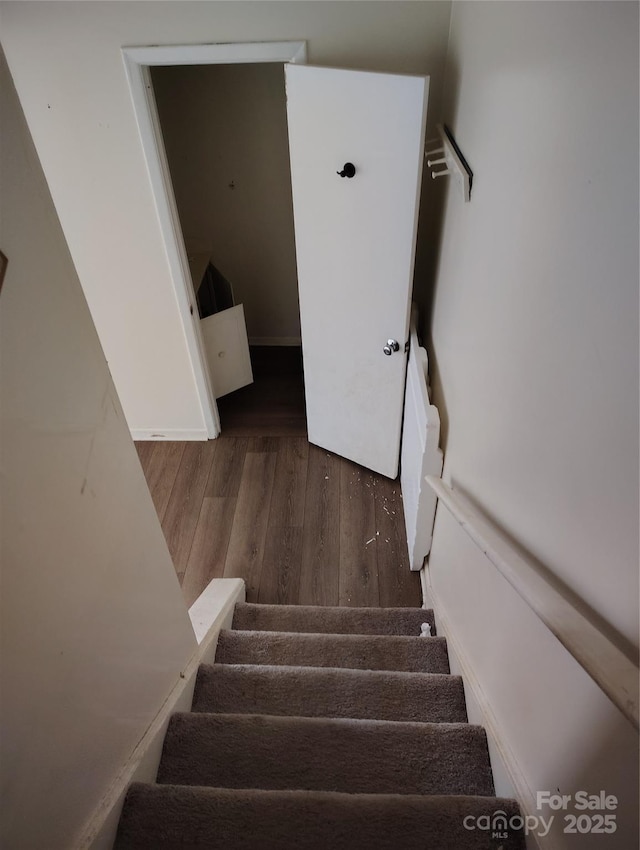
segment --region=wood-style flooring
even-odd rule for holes
[[[400,485],[307,442],[300,348],[251,348],[254,384],[218,400],[223,435],[210,442],[138,442],[138,453],[186,601],[189,606],[214,577],[241,577],[246,581],[248,601],[267,603],[396,607],[421,605],[420,577],[409,570]]]
[[[218,399],[218,406],[223,432],[226,436],[307,436],[301,348],[293,346],[251,346],[250,351],[254,382],[246,387]]]
[[[419,576],[409,571],[400,485],[308,443],[306,437],[230,437],[223,434],[217,440],[205,442],[137,442],[140,459],[187,604],[191,605],[213,577],[241,577],[246,581],[248,601],[268,603],[392,607],[421,605]]]

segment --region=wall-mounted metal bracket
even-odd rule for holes
[[[436,171],[432,170],[431,174],[433,179],[443,176],[452,175],[460,185],[465,202],[469,202],[473,178],[473,173],[461,152],[453,136],[445,125],[437,125],[439,138],[427,142],[427,149],[425,153],[428,168],[433,169],[433,166],[442,165],[446,166]]]

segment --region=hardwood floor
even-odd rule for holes
[[[254,384],[218,400],[223,436],[208,442],[137,442],[136,447],[187,604],[191,605],[213,577],[242,577],[246,583],[248,600],[266,603],[397,607],[421,605],[420,577],[409,570],[400,485],[308,443],[307,438],[300,348],[251,348]]]
[[[250,351],[254,380],[252,384],[219,399],[218,405],[223,431],[228,436],[306,436],[306,423],[301,348],[293,346],[251,346]]]
[[[213,577],[241,577],[246,580],[248,600],[268,603],[367,606],[419,606],[421,601],[419,576],[409,570],[399,483],[388,480],[308,443],[305,436],[249,437],[224,435],[207,443],[140,442],[136,446],[188,606],[193,602]]]

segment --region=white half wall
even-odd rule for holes
[[[139,432],[196,431],[205,428],[141,147],[121,52],[122,46],[213,42],[307,40],[309,62],[354,68],[430,75],[436,96],[429,106],[433,120],[437,120],[451,3],[379,2],[151,2],[139,3],[11,2],[2,4],[2,39],[6,55],[60,220],[131,429]]]
[[[177,681],[196,648],[194,633],[145,479],[4,60],[0,53],[2,225],[0,247],[10,261],[0,297],[2,540],[2,584],[0,598],[2,692],[0,845],[21,850],[66,850],[77,845],[78,835]]]
[[[444,478],[463,492],[519,545],[576,594],[607,633],[634,658],[638,654],[638,5],[630,2],[506,3],[454,2],[446,74],[445,119],[475,174],[470,204],[464,204],[454,186],[448,187],[430,331],[434,394],[446,434]],[[637,735],[440,506],[437,513],[430,564],[432,586],[496,717],[497,725],[530,791],[606,790],[619,796],[618,832],[608,845],[601,835],[555,835],[553,847],[631,847],[637,844]]]

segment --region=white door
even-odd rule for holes
[[[309,441],[394,479],[397,475],[404,391],[406,357],[418,211],[423,160],[428,78],[332,69],[290,64],[285,66],[291,168],[307,414]],[[388,344],[388,340],[397,341],[398,351]]]

